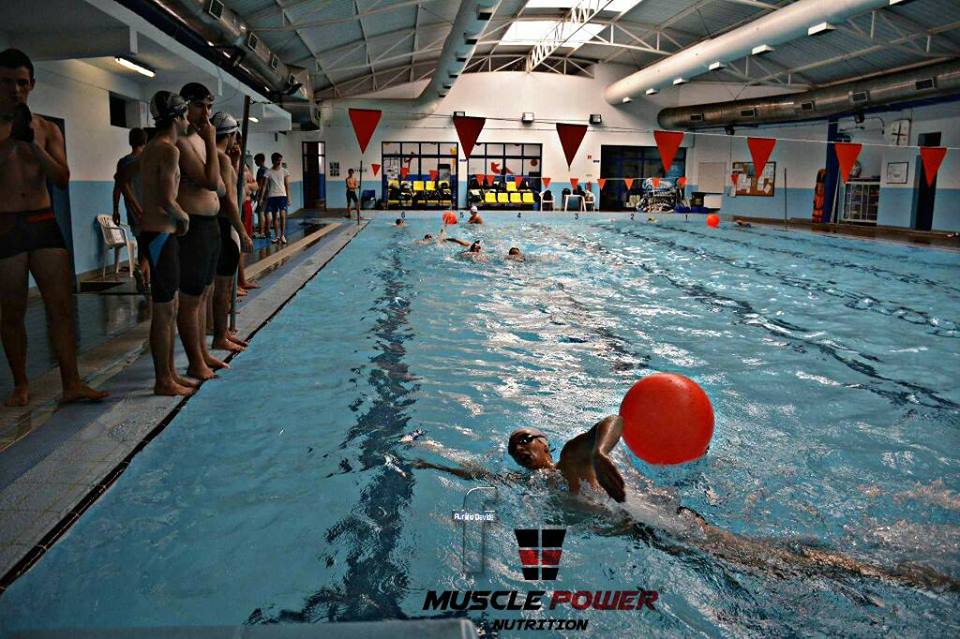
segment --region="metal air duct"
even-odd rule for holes
[[[663,109],[658,115],[659,125],[667,129],[698,129],[792,122],[853,114],[901,103],[960,95],[960,60],[955,60],[804,92],[765,97]]]

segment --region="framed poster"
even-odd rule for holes
[[[736,185],[736,196],[774,197],[775,190],[776,162],[766,162],[762,176],[756,176],[752,162],[733,162],[733,173],[739,174]]]
[[[331,161],[329,164],[329,168],[328,172],[329,176],[334,177],[339,177],[340,173],[340,163],[337,161]]]
[[[908,180],[909,166],[909,162],[888,162],[886,168],[886,178],[885,180],[887,184],[907,184]]]

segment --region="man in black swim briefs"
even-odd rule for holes
[[[68,187],[70,173],[66,157],[63,135],[56,125],[30,112],[26,102],[36,84],[32,62],[21,50],[9,49],[0,52],[0,190],[4,195],[0,205],[0,336],[14,379],[14,390],[4,402],[5,406],[25,406],[30,401],[26,365],[27,337],[25,322],[28,294],[28,274],[32,274],[43,297],[49,324],[49,337],[59,365],[63,392],[62,401],[99,400],[108,395],[82,384],[78,370],[73,310],[71,263],[64,239],[56,219],[47,187],[48,181],[61,190]]]
[[[181,277],[180,246],[177,236],[181,236],[189,231],[190,218],[177,202],[180,179],[178,138],[188,132],[187,103],[179,95],[161,90],[152,97],[150,108],[157,132],[146,146],[139,161],[142,190],[141,195],[141,242],[147,255],[152,275],[151,295],[152,299],[150,341],[155,371],[154,393],[160,395],[188,395],[194,392],[197,382],[178,375],[174,366],[174,347],[178,298]]]
[[[181,339],[189,361],[187,374],[202,381],[215,377],[214,369],[228,368],[227,364],[209,353],[206,344],[207,306],[212,290],[220,248],[220,230],[217,218],[220,208],[220,197],[227,192],[221,177],[214,128],[210,122],[213,100],[213,94],[200,83],[188,83],[181,90],[180,95],[188,104],[187,118],[191,126],[188,136],[177,138],[181,176],[181,181],[177,199],[180,207],[190,215],[190,230],[178,239],[180,255],[180,296],[177,322]]]

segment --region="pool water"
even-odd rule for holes
[[[466,612],[489,631],[495,619],[580,618],[590,622],[588,636],[788,636],[800,634],[958,636],[958,594],[828,571],[787,573],[699,548],[673,514],[681,503],[721,529],[771,545],[827,548],[879,567],[914,564],[954,578],[960,577],[960,384],[960,254],[766,228],[706,227],[702,220],[653,223],[601,216],[487,214],[485,227],[453,226],[450,235],[482,241],[488,262],[465,261],[454,244],[418,245],[413,240],[438,231],[438,213],[408,215],[406,228],[393,228],[393,217],[378,217],[262,330],[223,378],[208,384],[134,461],[122,477],[29,572],[0,597],[0,629],[285,623],[429,617],[422,604],[429,590],[657,590],[656,611]],[[563,442],[613,412],[631,383],[654,371],[677,371],[699,382],[713,401],[717,429],[706,459],[668,469],[646,466],[620,445],[613,457],[625,474],[630,499],[622,506],[593,491],[571,498],[542,476],[498,483],[497,524],[487,524],[485,573],[467,577],[461,568],[462,527],[451,518],[476,482],[413,465],[418,458],[441,465],[470,462],[502,474],[519,470],[506,453],[506,435],[526,424],[545,430],[558,454]],[[559,577],[553,582],[523,581],[513,528],[567,528]],[[519,264],[502,257],[513,244],[529,257]],[[585,636],[583,632],[557,631],[530,636]],[[425,433],[410,445],[402,437],[419,429]]]

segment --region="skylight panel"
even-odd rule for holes
[[[532,46],[537,44],[551,33],[560,22],[556,20],[526,20],[513,22],[500,41],[500,45],[515,45]],[[606,25],[587,23],[574,33],[575,26],[565,22],[560,38],[567,41],[562,47],[576,49],[595,37],[604,29]]]
[[[528,0],[525,9],[547,8],[564,9],[568,9],[574,6],[578,0]],[[613,0],[604,10],[618,13],[622,13],[629,10],[643,0]]]

